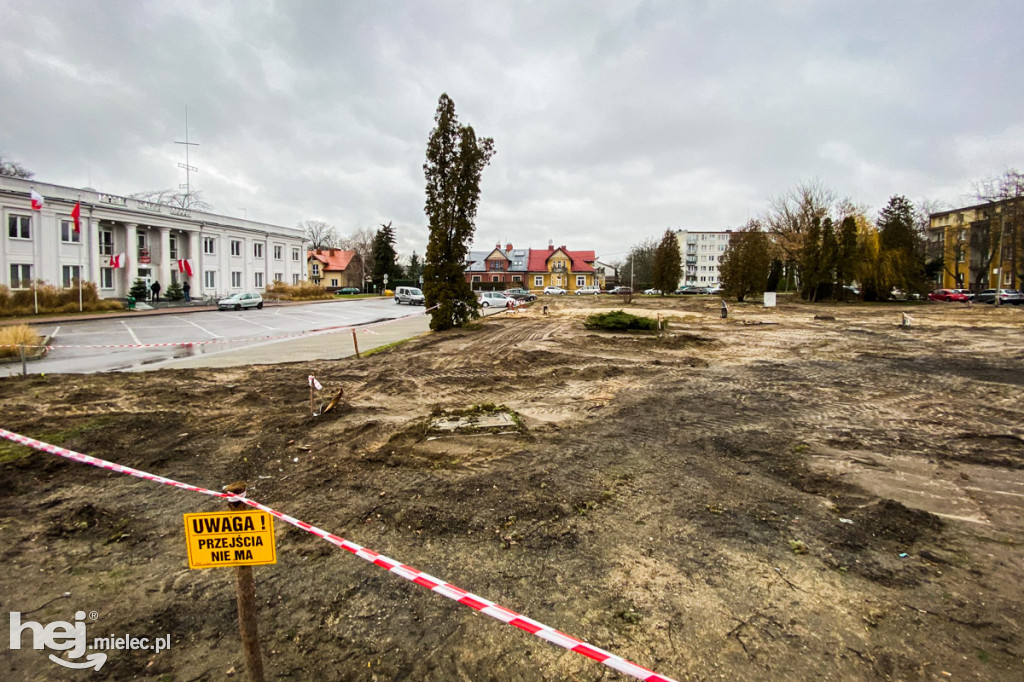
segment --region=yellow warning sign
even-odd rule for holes
[[[276,563],[276,553],[273,523],[273,516],[261,510],[184,514],[184,519],[190,569],[194,569],[233,566],[272,564]]]

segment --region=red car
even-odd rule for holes
[[[959,302],[965,302],[969,300],[969,297],[965,294],[958,291],[947,289],[939,289],[928,294],[928,299],[932,301]]]

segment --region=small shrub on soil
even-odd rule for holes
[[[19,346],[23,344],[27,346],[35,346],[41,344],[41,337],[30,327],[26,325],[18,325],[0,328],[0,357],[7,357],[18,356],[20,352]]]
[[[586,329],[597,329],[615,331],[657,331],[657,320],[652,318],[636,316],[620,310],[606,313],[599,313],[589,316],[584,323]],[[663,330],[667,325],[663,320],[662,325]]]

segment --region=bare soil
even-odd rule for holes
[[[246,479],[252,497],[676,679],[936,679],[1019,680],[1024,678],[1024,400],[1023,310],[951,305],[734,305],[729,320],[720,320],[717,300],[645,299],[624,307],[670,320],[666,335],[607,334],[583,329],[585,315],[615,302],[567,297],[516,315],[490,317],[473,329],[432,334],[367,358],[234,369],[12,378],[0,382],[4,428],[206,488]],[[0,606],[43,622],[70,620],[75,609],[99,613],[88,634],[172,635],[167,653],[116,651],[93,678],[190,681],[242,676],[232,569],[188,570],[181,514],[220,509],[220,501],[0,444]],[[293,527],[278,525],[278,564],[255,569],[267,678],[345,680],[623,680],[616,672],[419,588]],[[0,656],[0,679],[69,678],[40,651],[5,649]],[[311,417],[306,375],[314,370],[329,392],[346,389],[340,410]],[[478,429],[458,426],[458,417],[495,411],[509,415]],[[914,317],[910,329],[898,327],[903,311]]]

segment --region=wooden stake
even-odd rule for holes
[[[239,624],[244,662],[250,682],[264,682],[264,674],[261,650],[259,641],[254,582],[252,566],[236,566],[236,587]],[[224,486],[225,491],[239,496],[245,493],[246,484],[243,480]],[[241,502],[228,502],[230,510],[242,510],[247,507]]]
[[[23,376],[27,376],[27,370],[26,353],[24,344],[20,344],[20,354],[23,370]]]
[[[315,375],[310,375],[309,383],[310,395],[310,405],[311,415],[315,415],[314,402],[314,391],[313,382],[315,378]]]
[[[353,343],[354,347],[355,355],[358,359],[360,356],[358,346],[357,337],[355,329],[353,329],[352,332]]]

